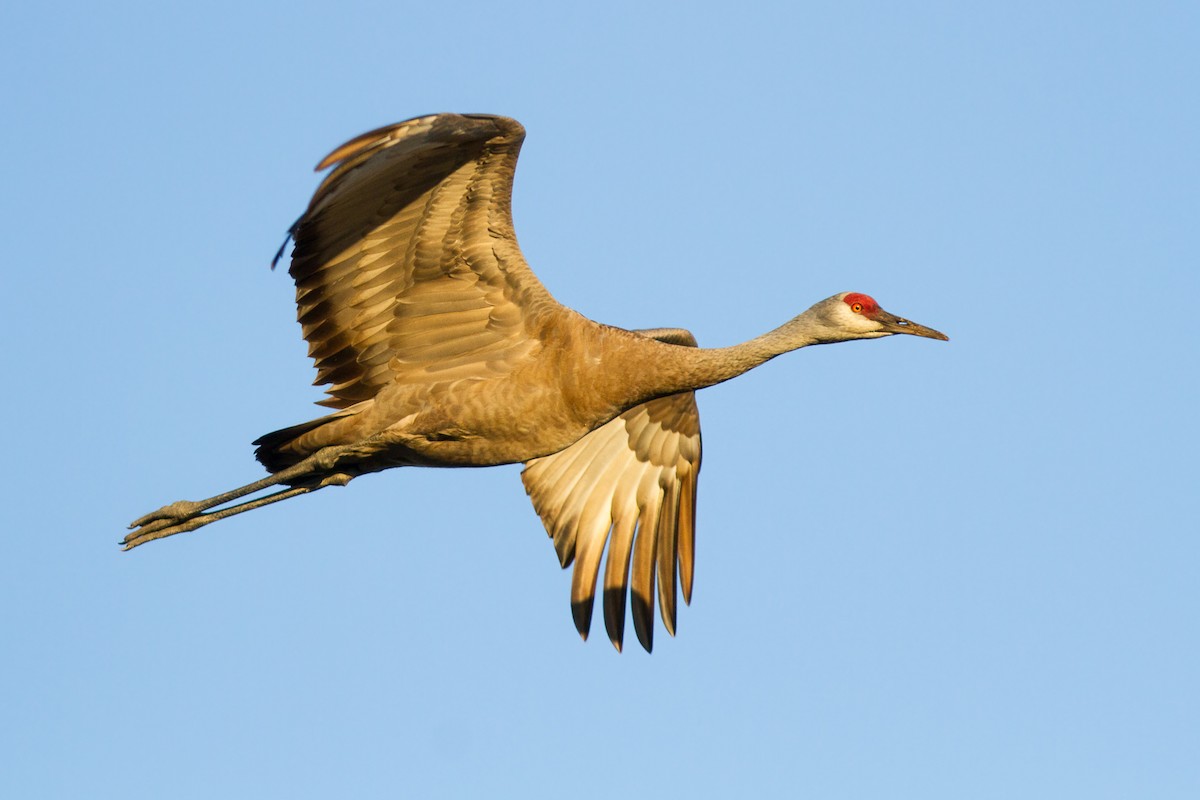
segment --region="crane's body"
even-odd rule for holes
[[[667,631],[674,632],[676,580],[688,602],[692,585],[696,484],[700,463],[700,431],[693,391],[737,376],[775,356],[804,346],[903,333],[940,339],[946,336],[885,312],[869,296],[845,292],[826,299],[773,331],[737,346],[705,350],[683,329],[628,331],[589,320],[556,302],[523,261],[511,226],[511,186],[524,128],[504,117],[445,115],[418,118],[364,134],[336,150],[317,167],[336,165],[290,232],[296,241],[290,272],[296,282],[299,319],[322,383],[330,384],[327,416],[267,434],[256,441],[256,456],[272,475],[201,502],[175,502],[136,520],[124,542],[126,549],[329,485],[344,485],[358,475],[399,466],[472,467],[524,462],[523,481],[565,567],[573,562],[572,608],[578,630],[586,639],[602,552],[608,550],[603,583],[606,630],[621,649],[627,588],[632,596],[634,625],[643,647],[651,649],[654,593]],[[229,506],[232,501],[266,490],[274,493]]]
[[[504,375],[425,380],[385,385],[376,396],[329,417],[327,422],[285,442],[279,449],[297,460],[332,445],[347,444],[378,435],[380,466],[489,466],[521,462],[561,451],[619,413],[642,402],[674,392],[661,388],[662,371],[653,366],[670,366],[672,345],[597,323],[572,313],[569,320],[573,335],[563,335],[562,327],[540,339]],[[647,379],[636,385],[621,379],[634,364]]]

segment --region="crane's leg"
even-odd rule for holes
[[[180,501],[169,504],[134,521],[129,527],[133,530],[120,542],[126,550],[156,539],[193,530],[215,521],[332,485],[346,485],[352,478],[353,474],[333,471],[340,458],[347,455],[360,455],[363,451],[362,443],[324,448],[294,465],[254,482],[200,501]],[[208,513],[204,512],[242,497],[282,484],[301,484],[280,490],[266,496]]]
[[[206,514],[200,513],[183,517],[181,522],[168,518],[161,518],[142,524],[134,531],[127,535],[121,543],[125,551],[150,541],[179,533],[188,532],[221,519],[258,508],[333,484],[332,482],[323,482],[319,485],[295,487],[279,491],[260,498]],[[168,507],[179,507],[179,502]],[[350,479],[344,475],[345,479],[342,485]]]

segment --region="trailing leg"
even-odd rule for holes
[[[120,542],[126,550],[156,539],[193,530],[215,521],[332,485],[346,485],[355,475],[350,472],[332,472],[341,456],[359,453],[361,445],[329,446],[295,464],[254,482],[200,501],[176,501],[139,518],[130,524],[131,532]],[[207,513],[203,513],[238,499],[281,484],[289,487],[262,497]]]

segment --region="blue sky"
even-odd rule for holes
[[[1196,332],[1200,14],[1193,3],[641,4],[207,3],[184,8],[152,4],[13,4],[1,11],[7,379],[0,635],[0,796],[17,797],[579,797],[625,794],[839,798],[1200,797]],[[318,182],[310,167],[336,144],[378,125],[437,110],[504,113],[529,129],[514,195],[516,225],[526,257],[557,298],[595,319],[627,327],[688,326],[706,346],[755,336],[836,291],[867,291],[890,310],[949,333],[950,344],[900,337],[799,351],[700,396],[706,452],[700,487],[696,592],[673,640],[659,633],[654,654],[578,640],[569,618],[568,584],[512,467],[477,471],[390,471],[123,554],[115,546],[129,520],[170,500],[202,497],[260,476],[248,443],[260,434],[320,414],[287,276],[267,263]]]

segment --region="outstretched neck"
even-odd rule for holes
[[[704,349],[672,347],[670,362],[655,370],[660,386],[656,388],[655,394],[662,395],[710,386],[738,376],[781,354],[810,345],[829,343],[842,340],[832,335],[828,326],[822,325],[808,311],[775,329],[744,343],[722,348]]]

